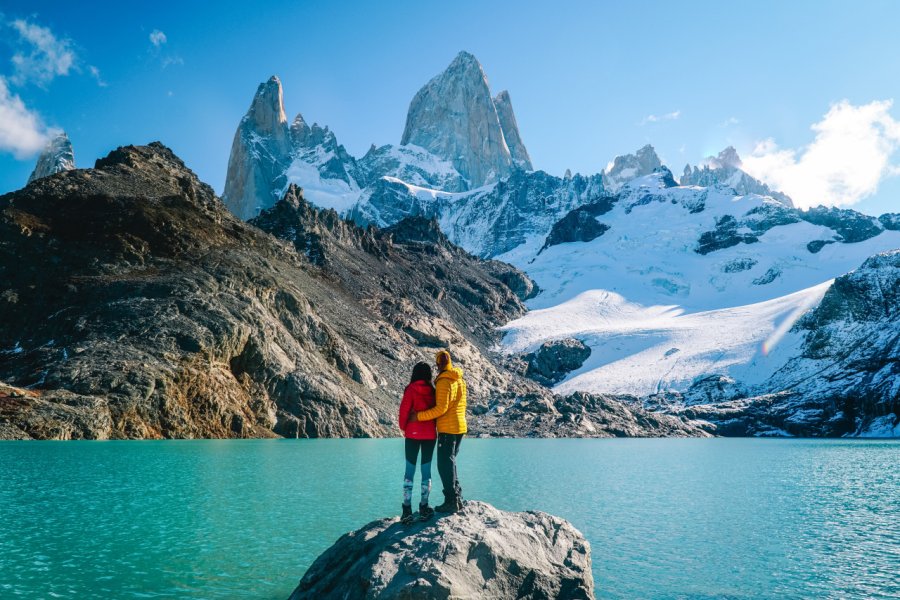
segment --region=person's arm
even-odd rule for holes
[[[405,390],[401,402],[399,410],[399,426],[404,432],[410,419],[410,413],[412,406],[412,396],[409,390]]]
[[[445,379],[442,379],[437,382],[436,389],[436,406],[428,410],[416,413],[416,417],[418,421],[425,421],[435,419],[446,413],[448,409],[451,395],[451,383]]]

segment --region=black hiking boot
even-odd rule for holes
[[[435,512],[446,513],[453,513],[457,512],[460,508],[459,502],[454,498],[449,498],[442,504],[434,508]]]
[[[419,504],[419,515],[418,519],[421,521],[426,521],[433,517],[435,512],[436,511],[426,504]]]
[[[412,514],[411,505],[402,504],[402,514],[400,520],[401,524],[407,525],[412,524],[414,519]]]

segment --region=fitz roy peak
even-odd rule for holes
[[[39,157],[35,167],[28,180],[28,184],[40,178],[46,177],[61,172],[75,169],[74,153],[72,145],[65,132],[61,131],[51,139]]]
[[[476,188],[508,176],[516,163],[531,171],[531,162],[519,135],[508,92],[502,92],[497,98],[500,110],[491,95],[486,75],[477,59],[469,53],[461,51],[447,69],[427,83],[415,96],[410,105],[401,144],[412,144],[422,147],[436,155],[451,161],[453,165],[470,183],[470,188]],[[508,142],[514,140],[515,160]]]

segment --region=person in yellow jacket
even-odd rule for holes
[[[443,486],[445,502],[434,509],[439,512],[451,513],[460,510],[463,506],[462,490],[458,480],[456,459],[462,439],[467,431],[466,416],[467,391],[462,369],[453,366],[450,354],[446,349],[436,353],[435,361],[439,372],[435,381],[436,405],[431,409],[417,413],[413,411],[410,416],[410,420],[426,421],[434,419],[436,423],[437,435],[437,467]]]

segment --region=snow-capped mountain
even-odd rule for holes
[[[281,82],[274,76],[259,86],[247,114],[242,119],[235,134],[229,161],[224,191],[222,198],[226,205],[234,214],[243,219],[248,219],[277,202],[286,186],[285,174],[291,162],[292,148],[291,133],[284,110]]]
[[[607,167],[603,173],[603,184],[611,192],[616,192],[626,183],[640,177],[650,174],[663,165],[654,149],[650,144],[644,146],[632,154],[617,156]]]
[[[262,86],[235,138],[239,164],[230,165],[226,201],[242,186],[241,172],[265,174],[253,181],[254,208],[238,214],[247,216],[272,204],[290,182],[299,185],[313,204],[334,209],[359,224],[390,226],[408,216],[434,217],[450,240],[480,257],[506,260],[529,274],[542,292],[527,302],[530,312],[504,327],[505,337],[500,350],[512,356],[538,356],[540,348],[588,347],[590,354],[581,366],[553,378],[556,392],[626,393],[641,397],[675,394],[681,407],[717,405],[776,392],[809,353],[797,322],[834,292],[831,281],[858,267],[874,254],[900,248],[900,215],[871,217],[852,210],[832,208],[795,209],[790,198],[747,174],[735,149],[730,147],[696,167],[687,166],[678,182],[650,144],[613,160],[600,174],[557,177],[533,168],[518,129],[507,92],[492,98],[484,71],[471,54],[460,53],[447,69],[424,86],[411,103],[401,145],[374,146],[360,159],[347,153],[327,127],[310,126],[299,116],[288,129],[277,78]],[[278,115],[279,130],[257,126],[256,103],[266,103],[265,114]]]
[[[483,68],[471,54],[462,51],[444,71],[426,84],[412,99],[400,145],[373,146],[361,159],[351,156],[327,127],[307,123],[299,114],[289,127],[285,113],[281,81],[274,76],[260,86],[234,137],[223,197],[228,207],[238,216],[248,219],[274,204],[284,193],[290,183],[301,186],[309,200],[320,207],[333,208],[346,215],[354,205],[379,194],[385,178],[393,178],[413,186],[444,192],[465,192],[533,168],[520,134],[508,92],[503,91],[493,98]],[[378,221],[382,225],[391,225],[402,217],[390,222]]]
[[[61,131],[51,139],[39,157],[35,167],[28,180],[29,183],[41,178],[60,172],[75,169],[75,163],[73,147],[66,133]]]
[[[507,176],[519,165],[531,169],[530,160],[520,137],[508,93],[502,91],[496,100],[492,97],[487,78],[481,65],[473,55],[467,52],[460,52],[445,71],[435,77],[419,90],[410,103],[401,145],[413,144],[451,162],[456,170],[468,181],[470,189],[495,182]],[[513,148],[509,147],[507,139],[514,140]]]
[[[723,150],[715,157],[708,157],[701,167],[686,165],[680,181],[681,185],[707,186],[714,186],[718,185],[732,188],[738,195],[755,194],[772,197],[789,206],[793,206],[793,202],[787,195],[775,190],[770,189],[767,185],[751,176],[742,169],[742,162],[735,148],[729,146]]]
[[[900,247],[900,231],[884,229],[882,220],[854,213],[863,226],[846,216],[830,226],[822,222],[827,210],[800,211],[772,198],[755,194],[738,195],[731,187],[674,186],[666,170],[624,184],[619,193],[596,204],[580,207],[555,226],[550,236],[558,241],[540,249],[526,244],[498,257],[526,270],[543,292],[528,303],[531,312],[506,327],[505,349],[512,353],[531,352],[547,341],[576,337],[593,350],[589,359],[555,387],[561,392],[584,391],[646,395],[666,391],[688,392],[696,382],[712,374],[729,377],[748,389],[762,385],[797,349],[780,338],[803,312],[817,306],[833,279],[857,267],[873,254]]]

